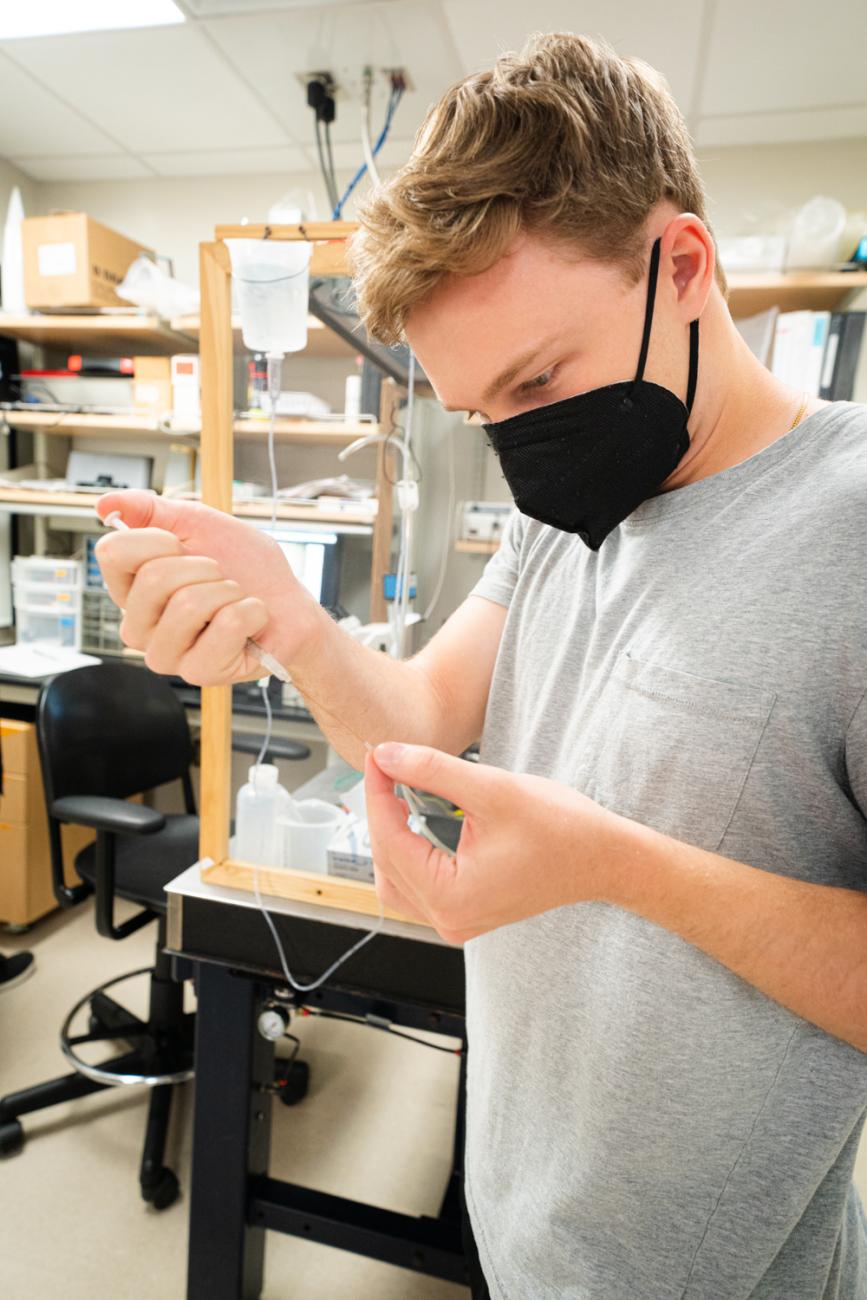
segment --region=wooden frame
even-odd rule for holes
[[[231,265],[224,237],[315,241],[310,272],[317,275],[345,275],[345,241],[356,226],[348,221],[291,226],[217,226],[215,241],[200,243],[201,324],[200,329],[202,428],[201,436],[202,498],[207,505],[231,514],[233,470],[233,348],[231,310]],[[251,864],[229,857],[232,695],[230,686],[204,687],[201,694],[200,858],[211,863],[202,867],[202,877],[214,883],[253,891],[254,869]],[[380,907],[372,884],[282,868],[259,867],[259,884],[264,893],[378,916]],[[382,579],[389,566],[392,534],[392,504],[390,455],[384,444],[379,444],[377,464],[378,510],[373,530],[371,574],[371,620],[381,621],[386,616]],[[399,392],[393,380],[383,382],[378,428],[390,429]],[[412,919],[386,909],[386,916],[402,920]]]

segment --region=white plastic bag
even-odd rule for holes
[[[115,289],[118,296],[166,319],[185,315],[198,313],[200,301],[198,289],[186,285],[170,276],[146,256],[140,255],[130,265],[123,280]]]

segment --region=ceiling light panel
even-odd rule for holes
[[[186,22],[185,17],[173,0],[22,0],[22,2],[0,4],[0,40],[40,37],[64,34],[170,25]]]

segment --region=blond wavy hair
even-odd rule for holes
[[[453,85],[430,110],[417,133],[409,160],[391,179],[373,188],[357,208],[359,227],[347,245],[357,309],[370,336],[389,346],[403,341],[407,315],[447,274],[470,275],[494,265],[521,233],[528,232],[621,269],[626,283],[634,286],[647,270],[646,221],[655,203],[664,198],[701,218],[710,231],[706,196],[685,122],[662,75],[641,59],[620,57],[606,40],[569,33],[533,33],[518,53],[504,53],[490,70],[474,73]],[[715,277],[725,298],[727,282],[717,256]]]

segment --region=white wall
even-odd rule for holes
[[[37,215],[42,211],[43,197],[39,192],[40,186],[10,163],[0,158],[0,230],[4,219],[9,199],[13,188],[17,185],[21,192],[26,215]]]

